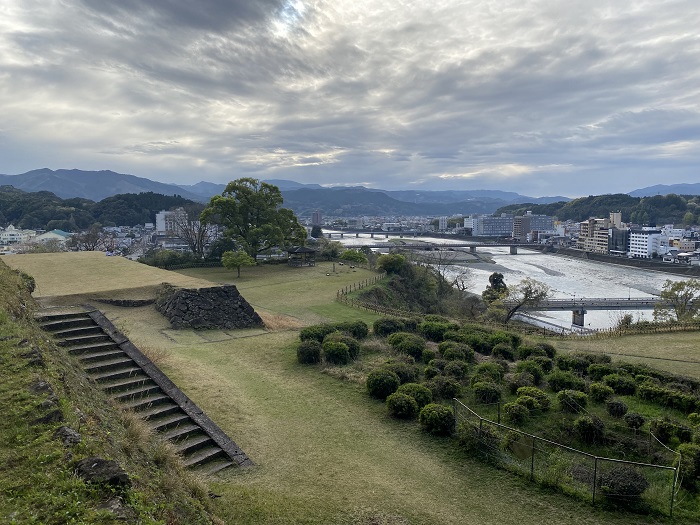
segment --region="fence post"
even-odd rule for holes
[[[535,442],[536,438],[533,434],[532,438],[531,459],[531,463],[530,480],[534,482],[534,478],[535,450]]]
[[[594,506],[595,502],[596,491],[597,479],[597,474],[598,458],[596,455],[594,458],[594,473],[593,477],[592,498],[592,503]]]
[[[677,477],[678,471],[680,467],[680,463],[683,457],[679,455],[679,460],[678,465],[679,466],[674,469],[674,473],[673,477],[671,494],[670,511],[670,517],[673,517],[673,513],[675,493]]]
[[[501,421],[501,405],[500,400],[497,404],[497,410],[498,412],[497,421],[500,425]]]
[[[458,424],[457,403],[456,397],[452,399],[453,411],[453,432],[457,430]]]

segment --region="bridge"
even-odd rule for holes
[[[469,243],[451,243],[447,244],[439,243],[413,243],[391,244],[384,243],[378,244],[368,244],[362,245],[344,244],[345,248],[354,249],[365,247],[376,249],[399,248],[403,249],[426,250],[464,248],[469,248],[470,253],[476,253],[477,248],[483,248],[506,247],[510,248],[510,254],[517,254],[518,247],[527,248],[532,248],[537,245],[522,243],[478,243],[473,242]]]
[[[522,311],[547,311],[572,310],[572,324],[580,327],[584,327],[584,317],[588,310],[632,310],[653,309],[658,305],[665,302],[657,297],[634,298],[629,297],[627,298],[583,298],[561,299],[550,299],[542,301],[535,306],[524,306],[519,309]],[[505,302],[506,306],[513,306],[516,304]]]

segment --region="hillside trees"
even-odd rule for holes
[[[208,224],[221,224],[225,229],[224,235],[232,240],[249,255],[254,258],[258,254],[275,246],[284,247],[303,244],[306,237],[306,231],[291,210],[281,207],[283,200],[279,187],[251,178],[241,178],[229,183],[222,194],[213,197],[200,216],[202,222]]]

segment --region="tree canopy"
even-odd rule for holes
[[[700,311],[700,280],[696,279],[692,279],[684,281],[676,281],[666,280],[659,295],[662,302],[655,307],[653,316],[656,320],[663,321],[675,320],[682,322],[691,321],[698,318]]]
[[[223,253],[222,258],[222,263],[225,268],[230,269],[236,268],[237,272],[237,275],[240,279],[240,270],[241,266],[254,266],[256,263],[255,259],[248,254],[243,250],[240,249],[236,251],[228,251]]]
[[[251,178],[241,178],[229,183],[222,194],[213,197],[202,213],[200,220],[208,224],[220,224],[225,228],[224,235],[234,241],[238,247],[253,257],[275,246],[283,248],[293,245],[302,245],[306,237],[306,231],[291,210],[281,207],[283,200],[281,192],[277,186]]]

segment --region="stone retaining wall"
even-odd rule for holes
[[[168,284],[163,284],[158,292],[155,304],[157,310],[169,320],[173,328],[235,329],[241,328],[264,327],[263,321],[246,300],[240,294],[235,285],[196,289],[186,289],[176,288]]]

